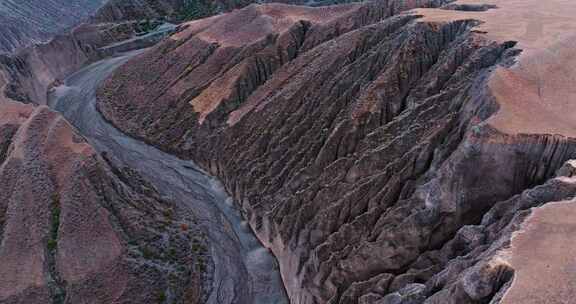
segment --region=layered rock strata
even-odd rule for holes
[[[309,8],[280,5],[249,6],[243,10],[190,23],[186,29],[119,69],[99,91],[99,109],[110,121],[124,131],[181,156],[192,158],[221,179],[242,209],[259,238],[277,255],[292,303],[497,303],[515,295],[510,286],[525,284],[512,279],[515,272],[524,273],[526,262],[513,263],[524,254],[520,245],[509,251],[511,237],[531,212],[529,208],[574,198],[573,180],[569,177],[555,177],[556,170],[576,155],[572,118],[574,47],[569,34],[576,5],[560,0],[546,2],[485,0],[480,2],[460,1],[438,8],[401,13],[415,7],[441,7],[443,1],[386,1],[321,8]],[[532,14],[540,13],[539,25]]]

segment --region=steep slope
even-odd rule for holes
[[[198,19],[209,16],[242,8],[253,3],[282,3],[315,6],[322,6],[340,3],[357,2],[361,0],[265,0],[263,1],[253,0],[162,0],[109,0],[95,15],[94,20],[101,22],[111,22],[125,20],[132,20],[162,18],[170,20],[177,23],[188,20]]]
[[[190,23],[186,29],[120,68],[99,91],[99,109],[116,127],[180,156],[193,158],[223,181],[248,218],[253,229],[278,257],[286,287],[293,303],[497,303],[515,297],[515,286],[526,286],[525,271],[533,272],[522,259],[527,248],[521,244],[508,250],[514,232],[540,220],[542,211],[530,216],[530,207],[574,199],[574,181],[568,168],[558,171],[566,161],[576,157],[576,142],[572,117],[574,66],[574,3],[562,0],[546,1],[466,0],[448,4],[442,9],[421,9],[408,13],[400,13],[414,7],[440,7],[444,1],[384,1],[316,9],[273,4],[249,7],[239,11]],[[540,254],[552,260],[551,252]],[[537,292],[546,294],[542,286]]]
[[[37,0],[29,1],[5,0],[0,3],[0,53],[9,52],[21,47],[30,45],[34,43],[47,40],[56,34],[60,33],[78,24],[92,14],[105,3],[105,0]]]
[[[186,292],[191,304],[201,300],[201,272],[192,266],[201,257],[191,249],[194,239],[203,243],[202,237],[190,218],[171,213],[174,208],[173,204],[161,200],[155,189],[141,179],[137,173],[126,168],[115,168],[112,159],[100,157],[90,145],[58,114],[45,107],[36,107],[5,101],[0,104],[0,290],[0,302],[5,303],[113,303],[155,303],[168,296],[180,296]],[[189,221],[189,229],[183,231],[179,225]]]
[[[126,121],[125,125],[133,125],[134,129],[140,129],[141,120],[151,122],[183,114],[178,119],[184,123],[194,124],[188,104],[193,103],[202,120],[222,103],[233,110],[261,85],[279,68],[315,46],[349,31],[413,7],[413,3],[391,2],[392,3],[357,4],[317,8],[310,8],[277,4],[253,5],[229,14],[216,16],[187,24],[182,31],[149,52],[132,61],[141,63],[124,65],[115,75],[122,79],[110,78],[100,95],[110,94],[110,102],[101,102],[101,109],[105,112],[108,105],[116,107],[109,114]],[[169,139],[154,128],[165,128],[161,126],[139,131],[158,135],[168,141],[176,140],[186,130],[186,126],[174,125],[174,129],[170,131],[175,137]],[[143,95],[142,102],[135,102],[122,109],[125,104],[119,100],[136,92]],[[413,18],[407,17],[391,23],[392,30]],[[429,1],[428,5],[435,5],[440,1]],[[134,112],[133,106],[142,108]],[[165,107],[172,104],[176,107]],[[155,102],[158,97],[161,101]]]
[[[83,24],[73,29],[66,34],[56,36],[48,42],[27,47],[11,54],[0,55],[0,70],[7,84],[0,86],[0,95],[6,95],[15,100],[25,103],[46,104],[48,92],[65,78],[82,67],[90,63],[106,57],[136,49],[148,47],[155,44],[174,30],[175,26],[167,24],[163,24],[143,35],[135,36],[139,24],[131,21],[122,23],[111,23]]]
[[[64,81],[63,85],[56,88],[50,98],[50,106],[61,112],[98,150],[109,155],[113,155],[125,166],[138,171],[142,177],[157,189],[162,198],[174,202],[174,213],[193,214],[206,239],[206,244],[193,243],[192,250],[199,252],[210,253],[209,258],[193,261],[198,269],[202,269],[206,274],[202,281],[204,295],[201,304],[231,304],[244,303],[285,304],[287,299],[282,284],[276,261],[271,255],[259,242],[242,218],[229,197],[215,179],[205,174],[192,162],[175,157],[124,134],[105,121],[96,109],[96,87],[116,68],[141,51],[137,51],[97,62],[79,70]],[[170,297],[167,292],[167,303],[181,303],[197,299],[194,297]]]

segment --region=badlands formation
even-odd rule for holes
[[[574,43],[576,3],[569,1],[504,0],[424,1],[377,1],[320,8],[309,8],[277,4],[252,5],[244,9],[186,24],[180,32],[118,69],[99,90],[98,110],[117,127],[166,151],[191,159],[222,180],[262,242],[276,255],[290,300],[295,303],[570,303],[573,290],[570,255],[571,247],[569,203],[547,205],[551,202],[572,200],[575,191],[571,159],[576,156],[574,113],[576,52]],[[533,255],[532,248],[551,243]]]
[[[272,3],[254,5],[179,25],[172,36],[143,51],[169,32],[135,37],[138,23],[126,19],[174,16],[183,2],[179,1],[108,1],[93,19],[45,44],[23,48],[0,59],[0,304],[127,303],[228,304],[385,304],[574,303],[575,288],[576,156],[576,2],[568,0],[381,0],[317,7]],[[0,29],[0,48],[27,44],[33,36],[14,44]],[[221,11],[244,5],[234,1],[217,1]],[[205,172],[218,178],[232,199],[227,198]],[[327,1],[281,1],[315,6]]]
[[[115,166],[113,159],[100,156],[90,145],[63,117],[44,106],[36,107],[1,99],[0,107],[0,303],[152,303],[164,295],[167,290],[180,297],[186,296],[192,299],[201,299],[202,277],[192,262],[202,258],[200,252],[192,250],[192,246],[201,242],[192,219],[172,215],[175,206],[161,198],[157,192],[135,172],[128,168]],[[191,222],[189,229],[183,232],[180,223]],[[170,247],[164,246],[164,242],[170,242]],[[191,300],[186,303],[199,303]]]

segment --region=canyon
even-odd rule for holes
[[[538,187],[554,181],[554,173],[575,154],[570,115],[573,52],[569,19],[575,5],[562,1],[528,5],[525,1],[485,1],[485,6],[463,1],[438,9],[440,1],[385,1],[330,7],[331,11],[279,5],[252,6],[231,14],[190,23],[187,28],[121,68],[99,89],[99,109],[113,124],[132,135],[182,157],[193,159],[220,179],[239,204],[260,238],[276,254],[291,301],[295,303],[464,303],[495,301],[511,282],[514,270],[500,256],[530,208],[548,201],[570,199],[572,191],[560,192],[568,197],[523,199],[521,195],[558,196]],[[527,32],[508,30],[508,23],[526,24]],[[400,13],[416,6],[429,7],[408,13]]]
[[[207,303],[382,304],[571,303],[574,292],[574,201],[576,197],[576,141],[574,115],[576,68],[576,4],[568,0],[379,0],[322,6],[323,1],[255,4],[216,2],[214,16],[173,25],[160,20],[154,30],[138,36],[139,19],[157,18],[176,23],[181,1],[168,1],[134,8],[139,1],[109,1],[89,21],[45,43],[0,56],[0,217],[0,303]]]

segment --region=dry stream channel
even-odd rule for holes
[[[137,171],[158,190],[164,199],[172,201],[193,213],[206,233],[210,246],[210,252],[213,262],[213,277],[211,289],[207,304],[284,304],[288,303],[275,258],[263,247],[218,181],[201,170],[191,161],[180,159],[123,133],[107,122],[96,109],[96,90],[99,84],[117,68],[142,51],[138,50],[123,54],[94,63],[78,71],[69,77],[51,93],[50,106],[64,115],[97,150],[114,156],[121,164]]]

